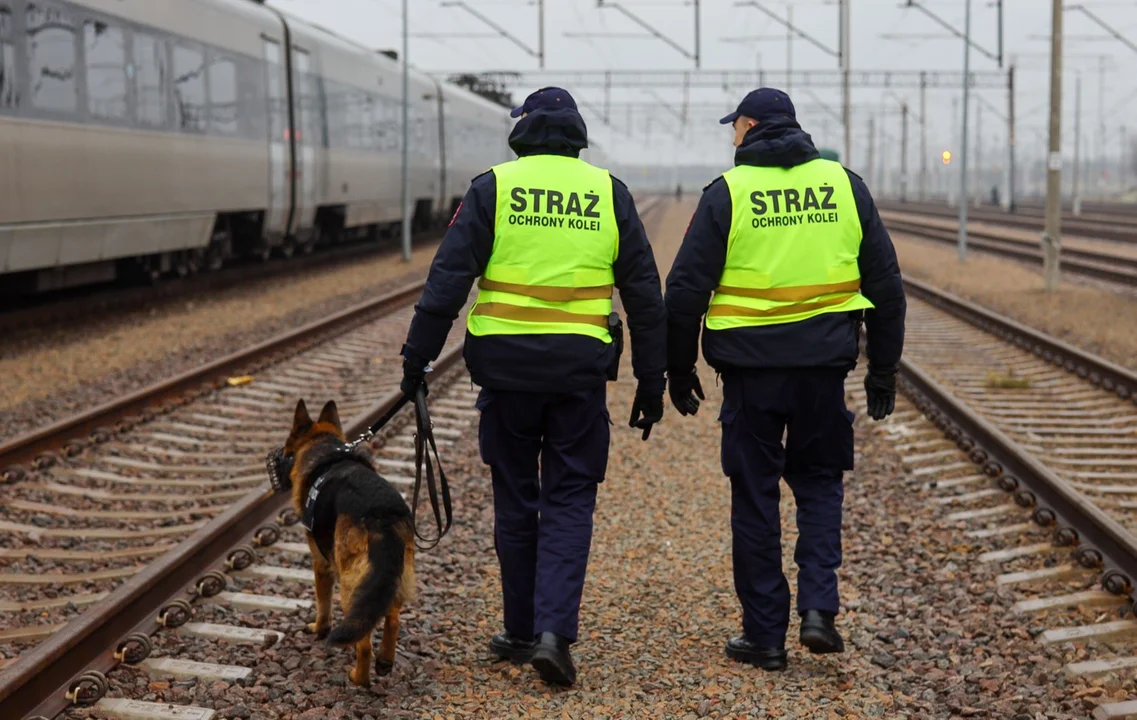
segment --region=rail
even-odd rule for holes
[[[1069,272],[1130,286],[1137,285],[1137,258],[1126,257],[1093,251],[1063,247],[1063,268]],[[1043,263],[1042,251],[1038,245],[1024,241],[1006,238],[991,232],[969,229],[969,247],[1038,265]],[[958,240],[956,231],[946,228],[925,226],[917,222],[902,220],[890,220],[885,223],[890,231],[904,232],[946,244],[955,244]]]
[[[111,438],[117,429],[127,429],[137,421],[133,416],[145,417],[149,414],[183,404],[197,395],[221,387],[227,375],[255,370],[305,348],[327,334],[343,332],[374,314],[411,301],[423,291],[424,281],[418,281],[404,286],[373,300],[364,302],[265,341],[136,391],[117,399],[14,438],[0,444],[0,482],[16,482],[27,472],[21,463],[30,463],[34,466],[52,462],[50,453],[61,450],[67,454],[76,454],[84,448],[83,436],[88,436],[86,442],[102,443]]]
[[[267,488],[250,492],[230,508],[34,649],[24,655],[0,675],[0,705],[5,711],[4,717],[54,717],[70,705],[67,694],[75,690],[79,681],[98,682],[99,673],[105,674],[120,661],[115,652],[121,653],[133,634],[151,635],[160,629],[159,613],[175,604],[183,594],[198,595],[211,570],[233,560],[227,557],[249,537],[272,533],[274,529],[263,525],[271,516],[285,508],[289,496],[270,492]],[[344,427],[348,437],[358,435],[393,406],[402,395],[394,390]],[[433,366],[440,374],[452,368],[463,355],[460,343],[443,354]]]
[[[1033,510],[1032,518],[1037,525],[1053,530],[1055,545],[1077,547],[1076,556],[1083,566],[1101,570],[1101,584],[1115,594],[1131,595],[1137,575],[1137,538],[1003,432],[965,404],[914,363],[904,358],[900,366],[900,386],[916,406],[1005,491],[1013,493],[1016,504]],[[905,279],[906,287],[931,304],[1019,346],[1052,363],[1059,366],[1124,399],[1137,399],[1137,373],[1112,363],[917,280]]]

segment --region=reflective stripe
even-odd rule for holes
[[[593,325],[608,330],[608,317],[604,315],[594,315],[574,313],[556,309],[519,306],[505,303],[479,303],[472,309],[470,314],[488,316],[503,319],[539,323],[571,323]]]
[[[791,305],[779,306],[763,309],[725,304],[713,305],[708,312],[708,317],[767,317],[791,315],[816,311],[828,307],[841,305],[856,297],[856,294],[844,294],[814,302]]]
[[[792,302],[806,301],[826,295],[836,293],[854,293],[860,290],[861,282],[859,278],[849,281],[837,283],[775,288],[750,288],[721,285],[715,290],[716,294],[730,295],[775,301]]]
[[[818,159],[790,168],[739,165],[723,174],[731,196],[732,214],[725,264],[707,314],[706,329],[717,331],[801,321],[825,313],[855,312],[874,307],[862,293],[858,261],[862,232],[848,172],[838,163]]]
[[[614,286],[610,284],[601,286],[587,287],[560,287],[518,284],[491,280],[484,278],[479,279],[478,288],[484,290],[511,293],[550,302],[567,302],[575,300],[608,299],[612,297]]]

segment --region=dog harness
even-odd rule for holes
[[[321,492],[332,478],[334,468],[344,462],[357,462],[366,466],[369,470],[373,470],[369,461],[357,455],[351,446],[341,446],[316,466],[311,472],[317,476],[310,489],[305,501],[301,523],[313,538],[322,556],[330,562],[334,554],[334,539],[335,517],[334,494]]]

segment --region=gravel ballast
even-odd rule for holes
[[[17,435],[169,377],[366,300],[423,277],[438,243],[420,243],[407,264],[395,253],[385,252],[343,264],[299,271],[295,276],[273,278],[215,292],[203,297],[163,302],[137,311],[118,313],[99,320],[84,319],[79,327],[54,327],[12,334],[0,350],[0,440]]]
[[[954,293],[1131,369],[1137,369],[1137,303],[1132,292],[1120,290],[1115,286],[1065,276],[1058,292],[1044,292],[1041,271],[1017,262],[977,252],[970,253],[965,265],[958,262],[956,249],[901,233],[893,233],[893,239],[903,273]]]
[[[1061,666],[1079,651],[1072,646],[1041,647],[1031,639],[1038,619],[1011,615],[1015,593],[995,591],[996,566],[974,561],[988,546],[964,539],[959,527],[943,521],[944,509],[930,504],[928,491],[910,482],[882,427],[866,420],[854,399],[859,380],[849,379],[850,401],[857,411],[857,471],[846,476],[845,563],[840,573],[844,609],[837,623],[850,648],[844,655],[810,656],[796,643],[796,623],[789,633],[790,669],[774,675],[726,660],[722,644],[740,628],[740,614],[731,577],[728,483],[719,464],[719,387],[708,367],[700,368],[708,399],[696,418],[682,418],[669,407],[647,443],[626,422],[635,387],[626,356],[620,382],[609,386],[609,406],[614,425],[607,478],[599,493],[592,553],[581,619],[581,640],[574,648],[580,685],[567,691],[546,689],[531,668],[492,662],[485,643],[500,627],[500,581],[492,543],[493,513],[488,469],[479,462],[475,419],[443,457],[454,492],[456,527],[437,549],[417,555],[419,598],[407,608],[395,671],[362,690],[347,684],[349,652],[328,651],[302,628],[311,617],[207,610],[203,619],[278,629],[286,637],[267,651],[201,645],[194,660],[222,660],[255,668],[251,683],[152,682],[128,669],[116,674],[116,689],[135,688],[135,698],[212,706],[224,717],[261,718],[688,718],[933,718],[978,717],[1018,720],[1085,718],[1096,704],[1122,695],[1115,685],[1064,678]],[[670,262],[693,204],[685,203],[664,212],[653,239],[661,267]],[[786,489],[782,506],[784,565],[793,586],[794,507]],[[257,581],[235,589],[313,598],[311,584]],[[901,400],[897,414],[912,415],[911,406]],[[174,651],[168,632],[158,647]],[[286,540],[298,540],[294,525]]]

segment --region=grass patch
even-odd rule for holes
[[[986,386],[990,388],[1005,389],[1023,389],[1031,387],[1031,382],[1029,378],[1015,375],[1013,369],[1008,368],[1005,373],[990,371],[987,376]]]

